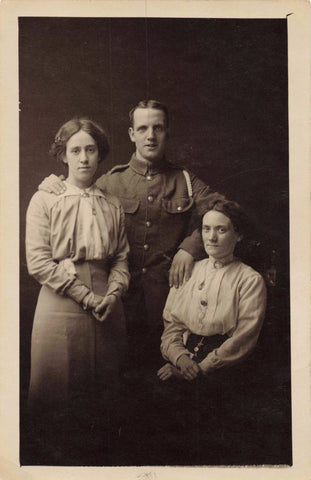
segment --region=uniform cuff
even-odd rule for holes
[[[206,253],[202,245],[193,245],[193,240],[192,242],[190,238],[186,238],[179,246],[178,248],[186,251],[190,254],[191,254],[195,261],[200,260],[206,257]]]

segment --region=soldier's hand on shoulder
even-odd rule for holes
[[[169,283],[170,287],[174,286],[177,288],[182,285],[184,281],[188,281],[191,276],[194,263],[194,259],[192,255],[183,249],[179,249],[175,256],[174,256],[172,264],[169,273]]]
[[[65,179],[64,175],[60,175],[59,177],[54,174],[51,174],[43,180],[43,182],[39,185],[38,189],[49,193],[53,193],[57,195],[61,194],[62,193],[66,190],[66,187],[63,181]]]

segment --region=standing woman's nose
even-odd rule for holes
[[[79,159],[81,163],[88,163],[88,159],[87,155],[86,150],[82,148],[80,152],[80,159]]]

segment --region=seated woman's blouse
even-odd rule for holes
[[[65,182],[67,188],[65,192],[58,196],[42,191],[37,191],[32,198],[27,211],[26,226],[26,254],[29,273],[41,284],[48,286],[61,295],[67,295],[80,303],[90,289],[76,278],[74,262],[94,260],[107,261],[107,266],[109,273],[107,295],[112,294],[121,295],[128,289],[129,279],[127,260],[129,248],[125,231],[124,214],[121,204],[116,197],[104,193],[94,185],[84,190]]]
[[[222,335],[226,334],[228,337],[220,347],[211,351],[199,365],[204,374],[219,368],[232,365],[238,362],[253,349],[257,342],[264,318],[266,303],[266,290],[264,280],[258,272],[231,256],[222,263],[205,259],[196,263],[193,270],[191,278],[179,288],[171,288],[163,313],[165,329],[162,336],[161,351],[164,358],[176,366],[177,359],[184,354],[191,355],[185,346],[186,340],[190,333],[205,336]]]

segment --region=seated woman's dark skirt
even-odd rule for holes
[[[227,335],[202,336],[191,333],[188,339],[186,344],[186,348],[194,355],[193,360],[199,363],[212,351],[217,348],[223,343],[225,342],[228,337]]]

